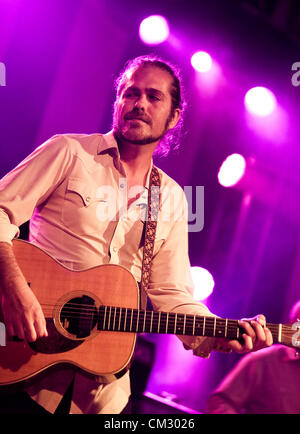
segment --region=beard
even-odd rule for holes
[[[131,144],[140,145],[145,145],[154,143],[160,140],[165,136],[166,130],[162,131],[164,132],[158,136],[154,136],[150,134],[149,135],[145,134],[140,137],[134,137],[134,135],[130,134],[123,133],[121,128],[115,127],[113,129],[115,137],[122,142],[133,143]]]
[[[154,135],[145,133],[140,133],[132,132],[127,128],[122,127],[121,122],[114,114],[113,121],[113,131],[116,138],[122,142],[131,143],[137,145],[145,145],[154,143],[160,141],[165,135],[168,130],[168,126],[172,116],[169,116],[164,127],[163,131],[159,134]],[[132,128],[133,131],[140,128]]]

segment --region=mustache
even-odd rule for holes
[[[140,120],[150,125],[152,124],[150,117],[144,114],[138,113],[136,111],[132,111],[132,112],[126,114],[124,117],[125,120],[129,120],[133,119]]]

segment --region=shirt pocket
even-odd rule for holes
[[[165,224],[158,221],[157,227],[156,230],[154,246],[153,256],[157,254],[159,250],[168,237],[169,229],[168,225]]]
[[[105,226],[104,222],[97,218],[97,208],[102,205],[106,206],[106,200],[97,193],[97,187],[92,185],[81,179],[75,178],[69,178],[66,189],[61,214],[62,221],[68,230],[79,235],[89,235],[100,231],[104,229],[103,225]]]
[[[168,237],[169,229],[168,225],[165,224],[158,221],[156,228],[154,243],[153,254],[153,256],[158,253],[159,250],[167,238]],[[144,230],[143,242],[143,246],[144,245],[146,233]],[[140,223],[144,225],[144,221],[141,220]]]

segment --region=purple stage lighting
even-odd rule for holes
[[[157,15],[153,15],[144,19],[141,23],[139,29],[139,35],[141,39],[145,44],[152,45],[156,45],[160,44],[168,39],[169,35],[169,26],[167,20],[163,16]]]
[[[192,57],[191,58],[191,63],[194,69],[202,73],[210,71],[212,67],[212,60],[211,56],[207,53],[203,51],[199,51],[195,53],[194,53]]]
[[[195,300],[200,301],[206,299],[213,291],[214,285],[214,281],[213,277],[209,271],[204,268],[200,267],[191,267],[192,281],[193,279],[194,287],[194,296]]]
[[[246,160],[242,155],[238,154],[232,154],[225,159],[220,168],[218,175],[218,179],[220,184],[225,187],[231,187],[237,184],[243,176],[245,172],[246,166]]]
[[[245,105],[248,111],[252,114],[263,117],[271,114],[274,110],[276,106],[276,99],[273,93],[268,89],[264,87],[259,86],[251,89],[246,93],[245,98]]]

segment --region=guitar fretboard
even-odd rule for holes
[[[244,329],[239,325],[237,320],[221,319],[220,318],[177,313],[173,313],[142,310],[121,307],[105,306],[101,306],[99,310],[98,325],[98,330],[109,331],[144,333],[172,334],[181,335],[216,337],[231,339],[241,339]],[[281,324],[266,324],[271,331],[275,342],[281,342]]]

